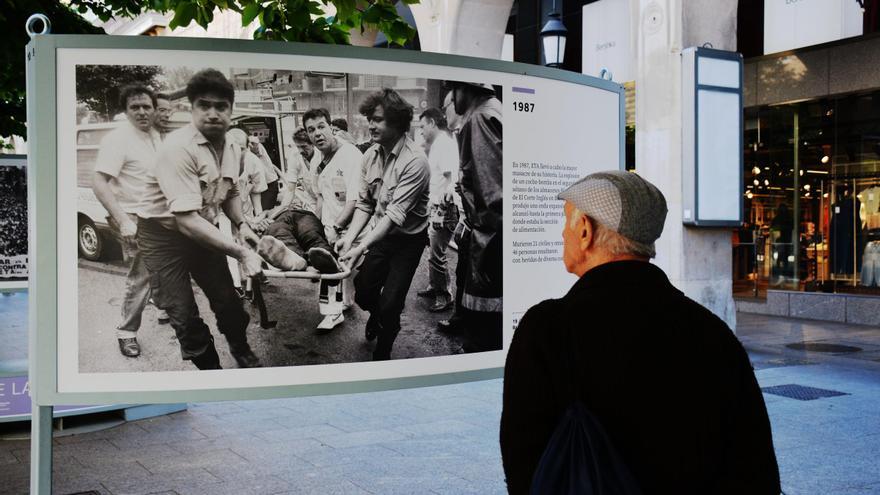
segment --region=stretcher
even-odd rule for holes
[[[306,279],[321,283],[319,290],[319,309],[321,314],[341,314],[344,308],[344,295],[342,282],[350,277],[353,272],[346,264],[341,264],[342,271],[332,274],[321,273],[311,267],[298,271],[284,271],[271,267],[261,271],[267,278],[286,279]],[[253,292],[253,302],[257,305],[260,315],[260,326],[265,329],[273,328],[277,325],[277,321],[269,319],[265,301],[262,294],[260,281],[252,280],[250,284]]]

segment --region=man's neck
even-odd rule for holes
[[[398,135],[393,139],[386,142],[381,142],[379,143],[385,155],[389,155],[396,145],[401,139],[404,135]]]
[[[631,254],[613,255],[607,252],[603,251],[590,256],[579,266],[574,269],[573,273],[580,277],[589,271],[602,265],[619,261],[640,261],[648,263],[650,259],[646,257]]]
[[[206,138],[211,145],[219,156],[222,156],[225,145],[225,135],[215,138],[211,138],[206,136]]]

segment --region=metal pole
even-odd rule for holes
[[[31,426],[31,457],[30,480],[30,494],[35,495],[52,495],[52,460],[53,406],[39,406],[32,399]]]
[[[35,285],[34,272],[31,272],[31,279],[29,303],[30,334],[29,339],[29,373],[31,400],[31,442],[30,493],[38,495],[52,495],[52,454],[53,406],[39,405],[37,398],[37,384],[39,377],[37,336],[35,318],[37,312],[35,308]],[[32,41],[36,36],[49,34],[51,30],[51,21],[44,14],[32,14],[26,22],[25,29]],[[36,85],[35,68],[32,59],[33,52],[26,52],[27,67],[26,78],[26,86],[29,92],[34,90]],[[27,113],[29,122],[34,122],[35,111],[32,93],[29,93]],[[30,207],[34,206],[34,192],[29,186],[29,199]],[[28,256],[34,262],[34,245],[32,241]],[[30,136],[34,142],[40,142],[33,127]],[[31,161],[34,156],[33,145],[28,154]],[[31,228],[31,236],[35,229]],[[35,184],[31,179],[30,184]]]
[[[858,266],[857,251],[857,244],[859,241],[857,234],[857,222],[861,221],[858,215],[858,212],[856,208],[856,194],[857,196],[856,181],[853,177],[850,199],[853,205],[852,212],[853,210],[853,244],[852,242],[853,257],[852,286],[856,288],[859,275],[857,267]]]
[[[758,280],[759,278],[758,241],[759,231],[756,227],[753,231],[753,281],[754,279],[753,296],[754,298],[758,298],[759,289],[759,284]]]
[[[800,144],[799,137],[799,114],[797,110],[794,113],[793,129],[794,133],[793,178],[794,193],[793,204],[794,216],[792,237],[793,273],[793,281],[795,285],[794,289],[797,290],[799,285],[800,241],[799,236],[801,212],[800,211],[800,185],[799,174],[800,170],[799,161],[799,148]]]

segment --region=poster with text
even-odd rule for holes
[[[562,204],[555,195],[577,178],[594,171],[621,167],[621,91],[611,84],[601,87],[493,70],[444,65],[377,59],[199,50],[69,48],[57,51],[57,84],[58,394],[79,394],[78,403],[101,402],[101,395],[352,383],[470,372],[501,367],[517,320],[534,303],[563,294],[573,281],[561,263]]]

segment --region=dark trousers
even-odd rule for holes
[[[191,284],[190,277],[195,281],[205,294],[216,317],[218,329],[226,338],[233,353],[239,346],[247,344],[246,331],[250,316],[244,311],[241,301],[235,292],[224,254],[204,247],[177,231],[167,229],[155,220],[139,219],[137,235],[138,244],[146,267],[150,274],[152,293],[157,306],[166,311],[179,342],[183,359],[192,360],[206,353],[215,352],[210,329],[200,317]]]
[[[502,349],[503,333],[503,314],[499,312],[484,312],[471,310],[462,306],[462,299],[466,282],[471,275],[470,245],[472,237],[466,229],[463,233],[456,232],[456,242],[458,246],[458,262],[456,268],[456,279],[455,310],[451,319],[455,319],[454,324],[461,327],[464,340],[463,347],[466,352],[480,352]]]
[[[261,203],[263,211],[268,211],[274,208],[277,202],[277,198],[279,194],[279,182],[280,181],[276,180],[267,184],[268,187],[267,190],[261,193]]]
[[[355,279],[355,302],[364,310],[370,312],[371,319],[379,323],[378,339],[375,352],[375,356],[389,357],[395,339],[400,330],[400,318],[411,283],[427,242],[427,230],[414,234],[392,233],[371,246]]]
[[[323,225],[316,215],[310,211],[294,209],[290,209],[282,214],[267,228],[266,233],[280,240],[290,249],[302,257],[306,259],[308,250],[315,247],[322,248],[334,254],[334,252],[325,235]]]

